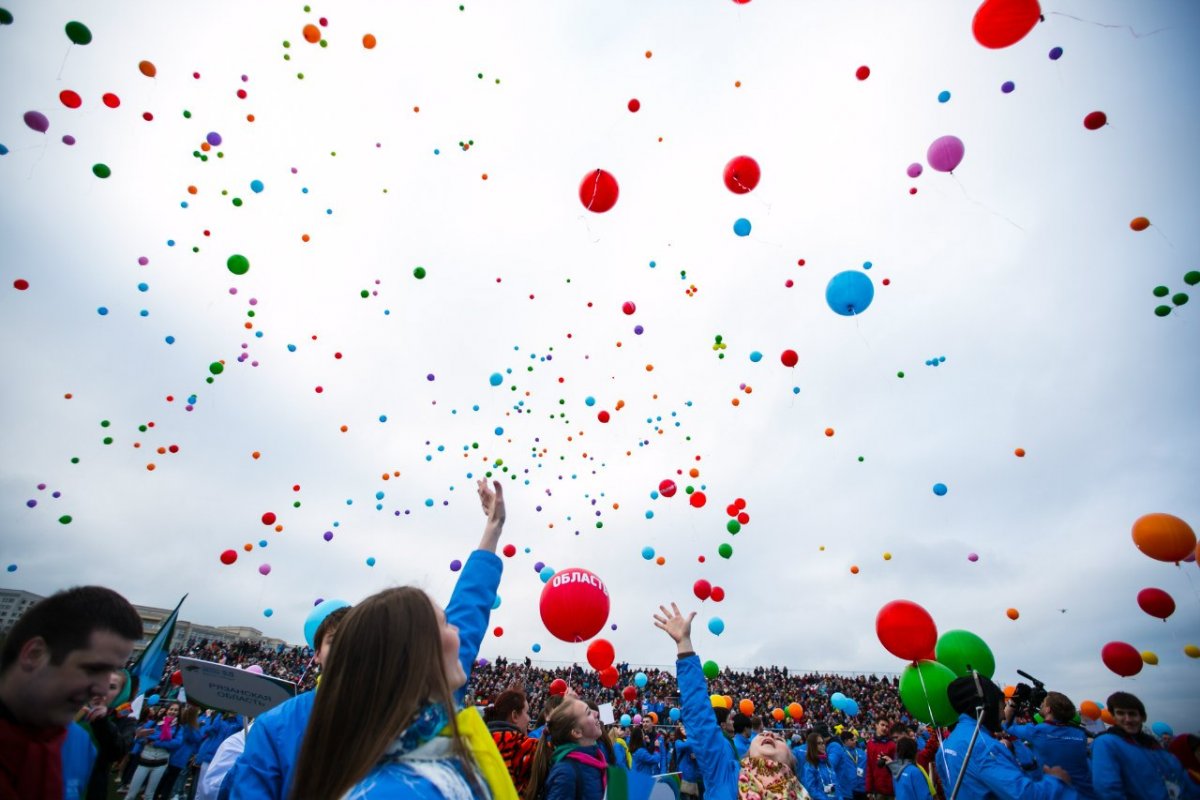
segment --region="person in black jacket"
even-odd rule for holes
[[[127,670],[122,669],[111,674],[109,690],[105,696],[95,698],[95,703],[85,708],[81,723],[89,732],[97,750],[97,755],[88,784],[86,796],[87,800],[107,800],[110,775],[113,766],[129,752],[137,722],[127,713],[120,715],[117,709],[129,701],[132,691],[132,678]]]

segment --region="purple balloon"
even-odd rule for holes
[[[208,144],[215,147],[220,145],[222,141],[222,138],[220,134],[216,132],[211,132],[206,135],[206,140]]]
[[[968,560],[972,562],[977,562],[979,557],[976,553],[973,552],[968,555]]]
[[[923,172],[922,164],[914,162],[908,166],[906,171],[909,178],[918,178]]]
[[[67,134],[62,137],[62,142],[68,146],[72,146],[76,143],[76,139],[74,136]]]
[[[450,564],[450,568],[452,572],[457,572],[461,570],[463,565],[459,559],[453,559]]]
[[[951,172],[960,165],[965,153],[965,146],[960,139],[952,135],[946,135],[935,140],[929,147],[927,153],[927,161],[933,169],[943,172]]]
[[[47,132],[50,124],[48,119],[43,113],[36,111],[27,111],[24,115],[24,122],[30,128],[38,132],[43,133]]]
[[[1015,88],[1015,83],[1012,81],[1005,81],[1001,87],[1001,91],[1006,94],[1012,92]]]
[[[258,570],[260,574],[265,576],[271,573],[271,565],[264,563],[259,566]]]
[[[545,566],[544,562],[539,561],[534,564],[534,571],[539,574]]]

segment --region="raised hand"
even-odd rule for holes
[[[489,487],[487,479],[478,479],[477,484],[477,489],[486,519],[484,533],[479,548],[494,552],[506,520],[506,510],[502,485],[499,481],[493,481],[493,488]]]
[[[696,617],[696,612],[692,612],[685,617],[680,611],[676,603],[672,603],[670,611],[664,606],[660,606],[661,614],[654,614],[655,626],[664,631],[679,645],[681,650],[690,649],[690,633],[692,620]],[[686,642],[687,648],[682,647]]]

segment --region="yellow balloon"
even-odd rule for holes
[[[1200,658],[1200,647],[1193,644],[1184,645],[1184,651],[1187,656],[1194,659]]]
[[[1159,660],[1156,654],[1151,651],[1142,651],[1141,656],[1143,662],[1149,665],[1157,665]]]
[[[724,699],[722,695],[714,694],[710,696],[710,704],[715,708],[724,708],[725,706]]]
[[[884,561],[891,560],[892,556],[893,555],[889,552],[885,552],[883,553],[883,557]]]

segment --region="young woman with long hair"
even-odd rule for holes
[[[539,740],[527,737],[530,718],[528,700],[524,691],[514,688],[501,692],[495,699],[488,713],[487,726],[508,769],[517,793],[523,792],[528,782],[533,756]]]
[[[457,697],[474,662],[495,594],[462,588],[461,580],[450,605],[458,604],[457,617],[470,627],[460,642],[459,629],[423,590],[413,587],[389,588],[360,602],[344,617],[330,650],[328,669],[315,696],[290,787],[292,798],[386,798],[402,796],[416,800],[460,800],[517,798],[508,771],[475,706],[459,711]],[[494,494],[482,480],[477,486],[488,522],[481,548],[493,551],[505,518],[502,489],[496,481]]]
[[[803,786],[814,800],[841,800],[841,795],[838,790],[835,770],[828,761],[825,740],[819,733],[814,732],[809,734],[806,740],[806,752],[804,761],[801,766],[800,777]]]
[[[577,698],[567,697],[550,715],[536,751],[528,784],[523,795],[524,800],[602,800],[607,784],[607,762],[604,751],[598,743],[603,733],[598,714]]]

